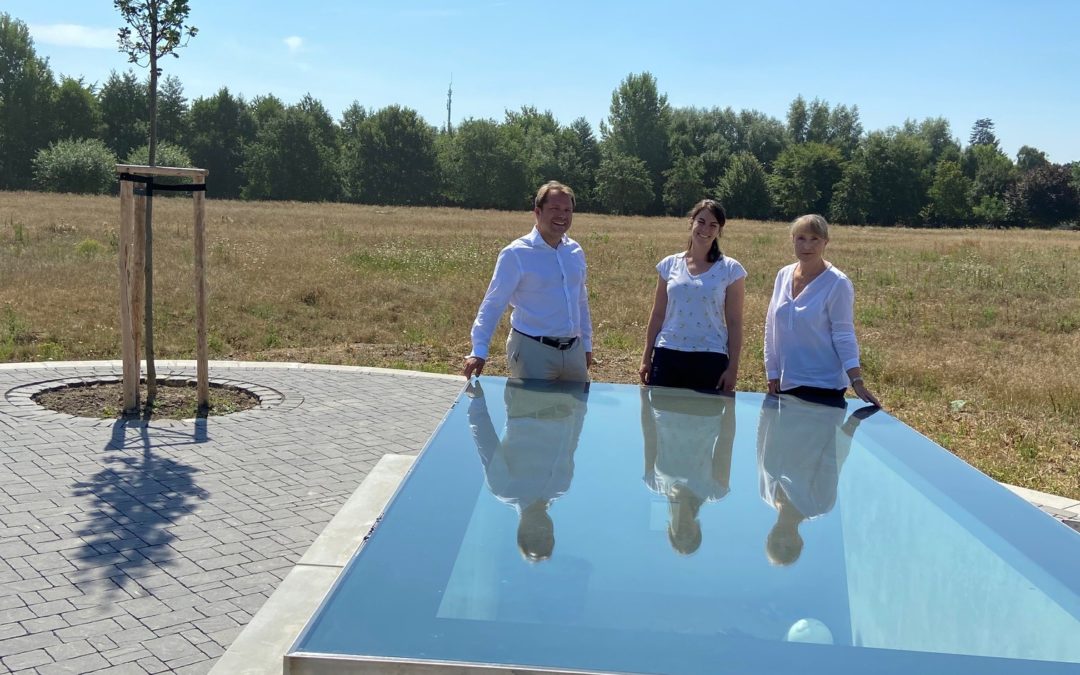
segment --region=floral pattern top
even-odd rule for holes
[[[667,305],[664,320],[654,346],[681,351],[694,352],[710,352],[728,354],[728,333],[725,317],[725,303],[727,287],[746,276],[746,271],[739,262],[727,256],[721,256],[709,269],[698,275],[691,274],[687,268],[685,253],[678,253],[666,257],[657,264],[656,268],[661,278],[667,282]]]

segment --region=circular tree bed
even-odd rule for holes
[[[41,406],[51,410],[76,416],[104,419],[112,418],[155,419],[186,419],[198,417],[225,415],[257,407],[260,403],[259,398],[250,392],[236,387],[210,384],[209,394],[210,406],[208,410],[200,411],[197,404],[197,391],[194,381],[159,379],[156,397],[152,404],[148,403],[141,392],[140,404],[137,410],[127,415],[123,414],[123,386],[121,382],[91,382],[73,385],[67,385],[36,394],[31,398]]]

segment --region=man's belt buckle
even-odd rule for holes
[[[568,338],[554,338],[542,336],[538,340],[543,344],[553,347],[559,350],[567,350],[573,347],[577,339],[576,337]]]

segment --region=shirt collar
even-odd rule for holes
[[[546,242],[539,232],[535,224],[530,233],[522,238],[534,246],[544,246],[549,248],[553,248]],[[569,240],[568,236],[564,234],[560,240],[560,246],[569,244]]]

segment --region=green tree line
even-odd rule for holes
[[[857,107],[795,97],[783,121],[751,109],[672,107],[651,73],[629,74],[612,93],[609,113],[596,133],[584,117],[563,125],[551,113],[528,106],[506,111],[503,120],[469,119],[452,128],[434,128],[413,109],[396,105],[371,110],[354,101],[337,119],[311,95],[289,105],[271,94],[247,99],[223,87],[215,95],[188,100],[179,79],[167,75],[158,86],[158,164],[209,168],[211,195],[221,198],[351,202],[392,205],[450,205],[468,208],[526,209],[536,185],[554,178],[574,186],[581,210],[619,214],[679,214],[703,195],[719,197],[732,217],[789,219],[806,212],[822,213],[835,222],[941,226],[978,225],[1043,227],[1075,223],[1080,217],[1080,162],[1053,165],[1039,149],[1023,146],[1014,160],[1001,150],[990,119],[976,120],[964,145],[942,117],[866,132]],[[0,189],[36,189],[71,192],[107,192],[115,189],[114,162],[145,163],[147,156],[149,86],[132,72],[114,72],[100,85],[69,77],[55,78],[46,60],[37,56],[26,24],[0,12]]]

